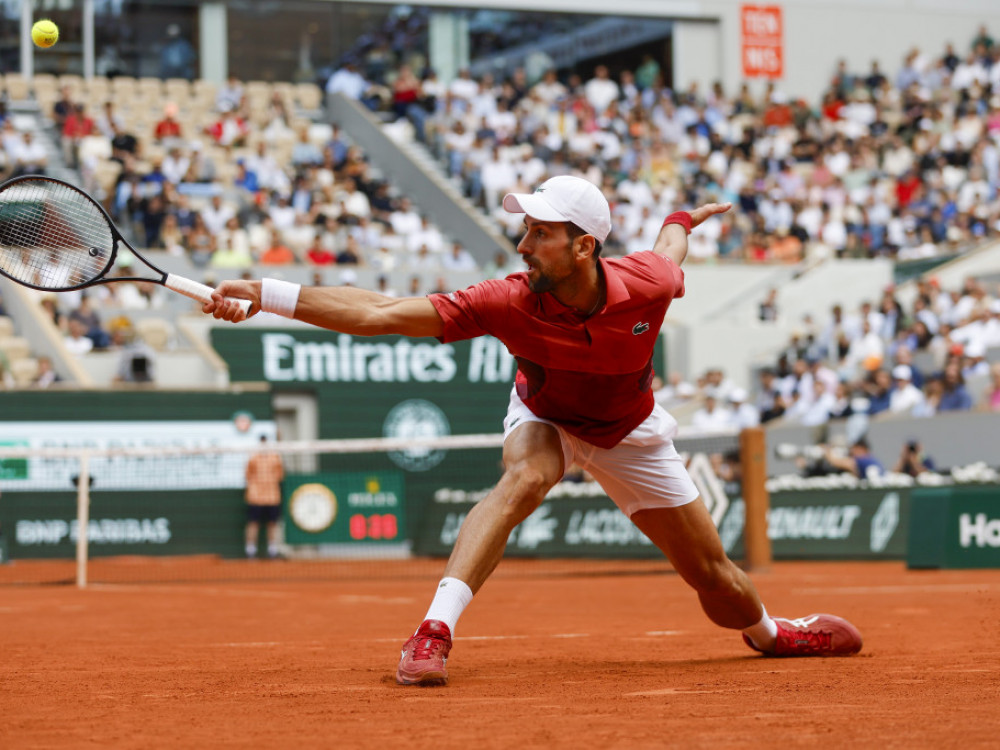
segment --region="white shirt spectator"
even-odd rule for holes
[[[38,167],[46,165],[47,161],[47,154],[44,146],[35,139],[31,138],[32,139],[22,140],[15,146],[15,150],[11,160],[23,168]]]
[[[695,429],[709,431],[725,430],[732,427],[734,420],[733,415],[730,409],[717,405],[715,397],[707,397],[703,406],[692,415],[692,425]]]
[[[702,260],[718,257],[719,251],[718,241],[722,230],[722,222],[715,215],[693,229],[689,238],[689,253],[692,258]]]
[[[456,242],[450,252],[445,253],[441,258],[441,265],[445,270],[462,272],[467,271],[473,271],[477,269],[477,264],[471,253]]]
[[[912,374],[909,365],[898,365],[893,368],[892,374],[896,384],[890,393],[890,397],[888,410],[895,414],[910,414],[914,408],[922,405],[925,399],[922,391],[911,383]]]
[[[417,252],[421,246],[426,246],[429,252],[439,254],[444,250],[444,239],[440,231],[427,220],[423,218],[421,228],[409,234],[406,238],[407,249],[411,252]]]
[[[216,196],[209,204],[202,209],[200,213],[208,230],[215,235],[219,234],[225,227],[230,218],[236,215],[233,208]]]
[[[161,166],[161,170],[168,181],[172,184],[176,185],[182,182],[190,167],[190,158],[181,152],[171,150],[163,159]]]
[[[586,98],[594,108],[597,114],[601,114],[611,103],[620,97],[620,89],[617,83],[609,77],[607,66],[600,65],[595,68],[595,76],[585,83],[584,92]]]
[[[404,199],[401,203],[399,210],[392,212],[389,218],[389,222],[396,233],[404,237],[420,231],[422,224],[421,218],[417,212],[413,210],[409,201]]]
[[[479,91],[479,84],[471,78],[469,71],[464,69],[459,72],[459,76],[453,80],[448,87],[448,91],[452,96],[469,104]]]
[[[362,75],[355,70],[353,65],[348,65],[334,72],[328,80],[326,86],[326,92],[330,94],[340,93],[353,100],[360,100],[369,87],[368,83]]]
[[[268,214],[271,218],[276,229],[283,231],[289,229],[294,226],[296,218],[296,210],[287,199],[281,198],[278,202],[272,205],[268,209]]]
[[[748,394],[744,389],[736,387],[731,390],[728,397],[730,405],[733,421],[733,425],[740,430],[758,426],[760,422],[760,415],[758,409],[753,405],[746,402]]]

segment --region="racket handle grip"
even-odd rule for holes
[[[175,274],[167,274],[163,283],[167,288],[204,303],[211,301],[214,289],[208,286]],[[251,304],[249,300],[230,298],[235,300],[243,311],[245,316],[249,314]]]

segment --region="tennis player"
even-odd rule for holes
[[[534,511],[574,462],[591,474],[616,504],[666,556],[683,579],[693,587],[708,618],[722,627],[740,630],[749,647],[772,656],[848,655],[859,651],[863,640],[855,627],[837,616],[820,614],[792,621],[769,616],[748,576],[726,557],[714,524],[673,443],[678,423],[653,400],[653,346],[671,300],[684,294],[683,262],[691,228],[730,209],[730,204],[712,204],[667,216],[653,250],[615,259],[599,257],[611,227],[610,207],[600,190],[584,179],[561,175],[545,182],[532,194],[506,194],[502,204],[508,212],[525,214],[525,232],[517,248],[527,268],[500,280],[486,280],[464,290],[420,298],[390,298],[357,288],[306,288],[279,280],[223,282],[203,310],[219,319],[238,320],[243,316],[226,296],[251,300],[251,314],[264,310],[353,335],[400,334],[449,342],[489,334],[503,341],[519,365],[504,424],[503,474],[497,485],[466,517],[424,621],[404,645],[395,678],[405,685],[445,684],[448,677],[446,663],[458,619],[500,560],[511,531]]]

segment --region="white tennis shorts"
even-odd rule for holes
[[[504,440],[518,426],[529,421],[552,425],[559,433],[566,469],[574,463],[593,476],[621,511],[630,517],[639,510],[650,508],[675,507],[690,503],[699,497],[699,493],[673,443],[678,427],[676,420],[659,405],[655,405],[652,413],[617,445],[609,449],[600,448],[568,433],[557,425],[533,414],[512,388],[507,414],[504,421]]]

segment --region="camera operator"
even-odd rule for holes
[[[910,440],[903,446],[900,457],[893,469],[893,472],[907,474],[915,478],[922,473],[935,470],[935,465],[933,459],[925,454],[921,444],[915,440]]]

